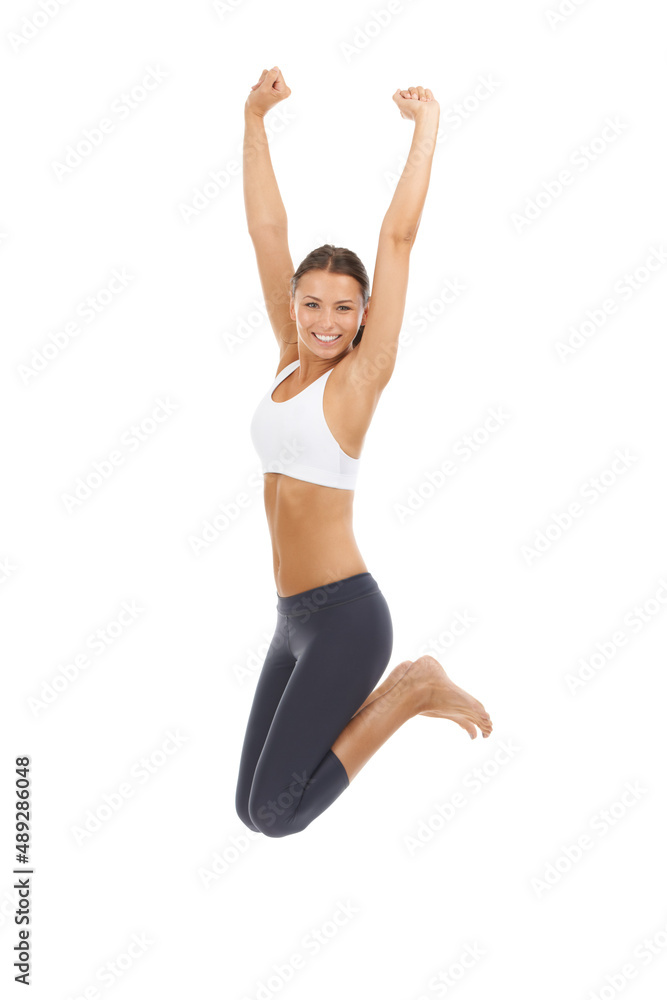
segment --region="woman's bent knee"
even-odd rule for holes
[[[277,838],[301,831],[302,827],[296,823],[296,816],[299,800],[291,791],[287,790],[279,794],[275,798],[264,796],[260,797],[251,793],[249,804],[249,813],[251,821],[259,832],[269,837]]]

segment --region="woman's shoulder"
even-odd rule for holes
[[[376,401],[387,382],[378,380],[376,366],[368,363],[367,357],[359,353],[359,346],[350,351],[340,359],[336,366],[341,371],[334,378],[334,383],[338,388],[341,395],[352,400],[361,396],[365,396]]]

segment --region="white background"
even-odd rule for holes
[[[14,757],[31,755],[33,998],[97,997],[356,998],[509,997],[528,1000],[663,996],[666,975],[664,686],[667,589],[664,336],[667,233],[664,129],[665,57],[656,4],[595,0],[561,5],[529,2],[287,3],[87,2],[9,2],[3,3],[1,276],[2,284],[2,724],[1,977],[13,978]],[[372,275],[379,229],[413,133],[390,97],[399,86],[427,85],[441,104],[441,127],[423,219],[414,249],[400,356],[366,439],[355,507],[355,536],[393,612],[394,664],[428,650],[490,711],[495,732],[485,741],[437,719],[413,718],[383,746],[335,803],[300,835],[275,839],[249,834],[233,808],[239,755],[257,674],[275,623],[275,585],[249,418],[275,374],[279,352],[265,319],[239,172],[245,97],[263,69],[276,63],[293,91],[270,141],[273,162],[288,214],[293,261],[327,240],[356,250]],[[428,477],[500,406],[508,417],[451,479],[428,494]],[[59,178],[56,166],[107,116],[114,129]],[[115,449],[124,460],[71,508],[65,498]],[[136,90],[131,114],[112,111],[153,69],[152,90]],[[605,649],[575,693],[567,683],[598,650]],[[476,621],[452,642],[447,633],[457,612]],[[577,501],[582,515],[560,530],[553,521]],[[556,349],[584,325],[579,344],[564,361]],[[455,280],[466,289],[448,306],[440,296]],[[198,552],[193,542],[218,515],[218,527]],[[411,489],[423,497],[420,509],[401,517]],[[94,322],[78,312],[88,295],[99,304]],[[106,294],[114,269],[127,275],[125,288]],[[102,654],[88,644],[98,628],[108,638]],[[167,417],[150,422],[159,400],[170,402]],[[144,440],[131,450],[132,428],[143,424]],[[573,182],[557,191],[556,179],[568,168]],[[546,531],[542,554],[525,554]],[[303,965],[284,981],[294,956]]]

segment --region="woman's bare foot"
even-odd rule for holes
[[[451,681],[441,664],[431,655],[423,655],[413,662],[406,674],[405,680],[419,690],[422,708],[418,714],[428,716],[448,719],[457,723],[469,733],[472,739],[477,737],[476,725],[482,731],[483,737],[488,737],[493,729],[490,717],[480,702]]]
[[[377,688],[373,691],[354,714],[356,715],[379,697],[384,695],[398,683],[411,665],[413,661],[406,660],[396,666],[389,674],[385,681]]]

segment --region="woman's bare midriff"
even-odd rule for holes
[[[274,573],[278,596],[286,597],[360,573],[368,571],[354,538],[352,525],[354,491],[321,486],[277,473],[264,473],[264,496],[266,513],[272,545]]]

